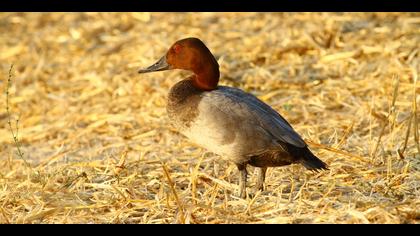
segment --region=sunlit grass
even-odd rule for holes
[[[418,223],[420,218],[420,156],[418,148],[418,109],[420,84],[416,82],[419,70],[420,14],[378,13],[374,14],[286,13],[85,13],[2,13],[0,17],[0,90],[6,91],[10,65],[14,64],[9,92],[10,118],[6,111],[6,93],[0,103],[0,223],[304,223]],[[138,75],[138,68],[152,64],[163,55],[175,40],[190,36],[201,37],[220,62],[221,84],[238,87],[256,95],[279,111],[308,142],[313,152],[329,165],[330,171],[312,173],[297,165],[268,169],[265,192],[256,192],[252,188],[256,181],[252,167],[249,184],[250,198],[245,200],[237,197],[238,172],[233,164],[190,143],[169,126],[165,108],[168,89],[189,73],[176,71]],[[19,117],[18,139],[24,158],[19,157],[8,124],[9,117],[13,125]]]

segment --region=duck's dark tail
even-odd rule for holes
[[[327,164],[322,161],[311,152],[308,148],[309,147],[303,147],[305,148],[298,147],[288,144],[287,147],[289,153],[295,158],[297,162],[301,163],[304,167],[310,170],[316,171],[324,169],[324,170],[328,170]]]

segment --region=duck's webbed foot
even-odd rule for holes
[[[258,169],[257,178],[257,182],[256,187],[257,191],[259,190],[263,191],[264,189],[264,185],[265,177],[267,169],[267,167],[261,167],[259,168]]]
[[[239,180],[239,196],[242,198],[246,198],[246,191],[247,173],[246,166],[247,164],[243,163],[245,164],[237,164],[237,167],[240,173]]]

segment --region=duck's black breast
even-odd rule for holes
[[[178,130],[182,130],[190,127],[199,114],[198,106],[200,102],[203,91],[198,89],[194,87],[191,79],[186,79],[181,81],[176,84],[171,88],[168,96],[167,107],[167,112],[170,119],[172,123]]]

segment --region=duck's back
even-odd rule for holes
[[[229,158],[233,161],[239,163],[254,160],[255,164],[274,166],[290,164],[296,162],[297,158],[290,154],[295,150],[307,150],[306,144],[285,119],[269,106],[253,95],[232,87],[220,86],[216,90],[202,91],[194,87],[191,80],[182,80],[171,89],[168,99],[168,114],[175,127],[194,142],[210,151]]]

